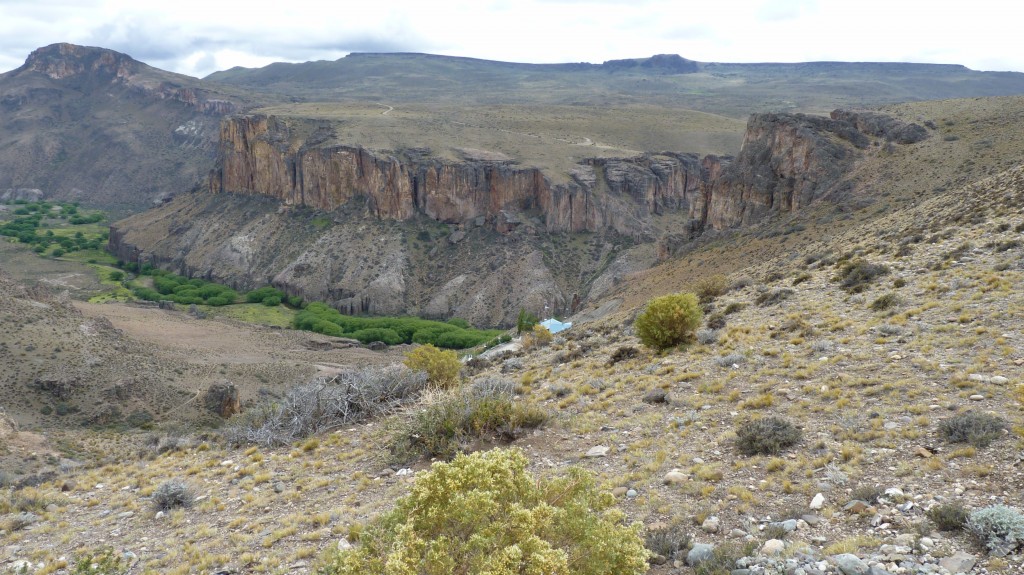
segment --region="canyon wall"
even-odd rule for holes
[[[575,167],[566,183],[555,183],[538,168],[520,166],[511,161],[443,160],[415,151],[398,154],[371,150],[355,145],[311,145],[299,135],[302,121],[263,115],[246,115],[224,120],[221,129],[219,164],[210,176],[210,191],[270,196],[285,203],[331,211],[358,197],[366,197],[371,214],[380,219],[407,220],[419,213],[446,224],[464,224],[482,219],[491,228],[507,233],[529,217],[539,217],[548,232],[594,232],[610,230],[630,237],[650,239],[649,215],[670,211],[685,211],[704,186],[702,165],[697,155],[673,153],[645,154],[633,158],[591,159]]]

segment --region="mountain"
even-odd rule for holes
[[[225,84],[272,92],[301,101],[342,101],[351,100],[393,103],[433,102],[481,105],[512,104],[593,106],[625,106],[643,103],[685,108],[743,118],[753,112],[778,111],[827,112],[836,108],[865,108],[897,102],[1024,94],[1024,74],[1013,72],[979,72],[958,65],[852,62],[767,63],[753,64],[698,62],[673,55],[610,61],[599,64],[521,64],[425,54],[397,53],[354,53],[337,60],[293,64],[279,63],[256,69],[236,68],[211,74],[205,78]]]
[[[0,189],[17,188],[41,189],[47,197],[76,201],[122,214],[140,211],[193,186],[203,178],[211,163],[221,118],[250,106],[253,101],[236,90],[218,90],[199,80],[151,67],[112,50],[55,43],[32,52],[23,66],[0,76]]]

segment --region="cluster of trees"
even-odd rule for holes
[[[149,301],[157,301],[166,300],[181,304],[200,304],[214,306],[222,306],[236,303],[239,298],[238,293],[226,286],[197,278],[190,279],[158,269],[150,268],[145,273],[153,277],[153,288],[143,287],[135,287],[131,290],[137,298]]]
[[[337,337],[348,337],[366,343],[381,341],[389,345],[407,343],[431,344],[439,348],[454,349],[464,349],[494,340],[503,332],[496,330],[480,330],[472,328],[466,321],[457,318],[444,322],[429,320],[413,317],[359,317],[342,315],[337,310],[318,302],[309,304],[295,316],[294,327]]]
[[[105,218],[101,211],[85,215],[79,214],[77,206],[68,203],[30,202],[20,200],[14,203],[18,206],[13,212],[14,218],[0,226],[0,236],[17,238],[19,242],[32,245],[35,252],[42,254],[55,245],[52,255],[59,257],[67,253],[81,250],[102,249],[107,240],[107,232],[86,234],[79,230],[72,235],[56,235],[52,229],[46,229],[46,220],[64,220],[73,225],[97,223]]]

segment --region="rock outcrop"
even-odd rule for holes
[[[463,224],[482,218],[489,227],[506,233],[530,217],[539,217],[548,232],[593,232],[609,230],[639,239],[651,239],[649,216],[669,211],[687,211],[690,200],[701,192],[706,174],[697,155],[676,153],[644,154],[633,158],[592,159],[576,167],[566,183],[555,183],[538,168],[519,166],[514,161],[477,159],[451,161],[434,158],[418,150],[395,153],[370,150],[356,145],[317,145],[329,127],[312,130],[313,137],[299,136],[311,131],[299,120],[249,114],[224,120],[221,129],[219,165],[210,176],[210,191],[265,195],[292,205],[301,205],[331,211],[358,197],[366,197],[369,212],[380,219],[409,220],[419,213],[444,223]]]
[[[710,228],[718,230],[753,225],[773,213],[792,212],[826,196],[849,188],[850,183],[844,180],[856,160],[875,137],[903,144],[915,143],[927,137],[927,130],[915,124],[907,124],[880,113],[835,110],[829,118],[799,114],[757,114],[750,117],[741,151],[734,160],[725,164],[706,157],[705,164],[709,173],[702,195],[690,203],[690,216],[696,230]]]
[[[517,165],[512,159],[476,153],[454,160],[438,158],[421,148],[394,152],[336,143],[330,124],[264,115],[237,116],[222,121],[219,164],[210,174],[209,188],[111,227],[110,248],[120,259],[162,266],[186,275],[208,277],[244,290],[269,283],[293,295],[327,303],[348,314],[459,316],[479,325],[510,325],[520,309],[568,313],[591,295],[608,294],[630,273],[682,252],[701,232],[752,225],[773,214],[791,212],[849,188],[852,165],[879,138],[894,142],[917,140],[917,128],[879,114],[836,111],[831,118],[793,114],[761,114],[750,117],[742,150],[736,158],[664,152],[625,158],[594,158],[578,163],[561,183],[537,168]],[[551,234],[591,232],[585,250],[574,252]],[[330,213],[317,226],[302,206]],[[620,250],[619,243],[649,245],[650,250]],[[439,222],[448,226],[440,235],[425,230]]]

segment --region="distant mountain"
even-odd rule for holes
[[[0,75],[0,188],[38,188],[47,196],[79,201],[119,213],[137,212],[174,193],[191,188],[204,178],[212,164],[221,116],[245,109],[252,101],[235,90],[227,92],[209,88],[202,80],[153,68],[124,54],[101,48],[56,44],[33,51],[21,67]]]
[[[469,104],[626,105],[641,103],[681,107],[744,118],[751,112],[796,111],[826,112],[836,108],[874,107],[890,103],[983,96],[1024,94],[1024,74],[1013,72],[977,72],[960,65],[854,62],[762,63],[745,64],[696,62],[676,55],[658,55],[647,58],[608,61],[603,63],[527,64],[412,53],[354,53],[335,61],[319,61],[296,64],[278,63],[255,69],[237,67],[209,75],[204,79],[255,90],[271,91],[301,101],[369,100],[399,102],[436,101]]]

